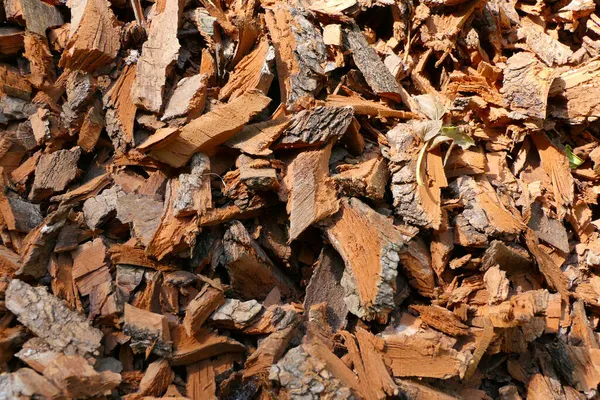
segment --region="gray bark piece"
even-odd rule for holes
[[[150,197],[135,195],[137,194],[129,194],[124,196],[118,197],[116,206],[117,214],[117,218],[124,223],[131,223],[133,227],[133,232],[136,238],[146,247],[150,242],[160,223],[163,212],[163,202],[154,199]]]
[[[83,207],[84,218],[87,225],[90,229],[95,230],[97,229],[111,218],[116,215],[117,203],[118,198],[125,195],[120,186],[119,185],[115,185],[96,196],[88,199],[84,202]]]
[[[532,230],[534,230],[539,238],[565,253],[569,253],[569,247],[567,231],[562,223],[545,215],[541,205],[539,202],[534,202],[531,207],[531,216],[527,224]]]
[[[376,94],[387,97],[391,97],[396,99],[400,99],[400,89],[396,80],[379,56],[373,47],[371,47],[357,25],[352,23],[352,26],[343,28],[343,42],[346,49],[351,51],[354,62],[363,75],[367,83]]]
[[[293,148],[314,146],[315,147],[323,145],[334,138],[338,139],[345,133],[352,122],[354,113],[352,107],[333,107],[319,106],[312,109],[301,111],[294,115],[289,127],[283,133],[279,142],[278,147],[287,148]]]
[[[40,158],[35,171],[35,177],[29,199],[36,202],[44,200],[54,194],[65,190],[68,184],[77,176],[78,170],[77,166],[81,153],[81,148],[75,147],[69,150],[60,150],[50,154],[43,154]]]
[[[55,349],[67,355],[77,355],[88,357],[98,354],[98,349],[103,336],[101,331],[92,327],[90,321],[83,315],[70,310],[60,299],[48,293],[45,287],[33,287],[17,279],[13,279],[9,285],[6,294],[6,307],[17,316],[18,320],[35,334]]]
[[[249,300],[244,302],[237,299],[226,299],[224,304],[219,307],[210,317],[209,320],[213,322],[233,322],[234,325],[244,327],[249,325],[252,321],[263,309],[262,305],[255,300]]]

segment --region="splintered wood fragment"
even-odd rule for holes
[[[29,82],[34,86],[39,88],[56,80],[56,72],[54,66],[53,59],[46,37],[30,32],[26,32],[24,39],[24,47],[25,51],[23,56],[29,60],[30,70],[30,74],[28,78]]]
[[[61,398],[62,394],[60,389],[53,385],[50,381],[33,370],[28,368],[19,368],[16,372],[10,373],[4,373],[0,375],[0,388],[2,388],[2,394],[8,399],[22,399],[37,398],[56,399]]]
[[[290,124],[292,120],[287,115],[270,120],[246,125],[241,131],[237,133],[225,143],[226,146],[238,149],[247,154],[258,156],[266,156],[273,153],[269,148],[280,136],[283,132]]]
[[[24,47],[24,37],[25,31],[19,28],[9,27],[0,28],[0,54],[15,54],[21,51]]]
[[[172,331],[172,336],[174,345],[174,349],[171,364],[175,366],[182,365],[187,365],[225,353],[238,353],[243,352],[247,349],[242,344],[228,337],[219,335],[211,330],[201,328],[196,337],[191,337],[187,335],[185,328],[181,325],[177,325]]]
[[[378,154],[355,165],[348,165],[346,169],[332,177],[347,196],[363,196],[375,200],[382,200],[385,195],[387,185],[389,181],[390,175],[387,163],[384,157]]]
[[[63,26],[64,22],[61,12],[50,2],[45,2],[34,0],[19,0],[17,1],[5,1],[6,18],[11,19],[24,20],[27,31],[33,32],[42,36],[46,36],[46,30],[51,27]]]
[[[59,207],[57,210],[48,215],[36,228],[29,232],[23,240],[21,251],[21,259],[20,268],[15,275],[26,277],[40,278],[45,275],[47,271],[48,261],[53,250],[59,234],[65,223],[68,209]]]
[[[34,338],[30,339],[23,345],[21,351],[14,355],[20,359],[37,372],[42,373],[48,364],[63,354],[59,351],[55,350],[48,344],[38,337]]]
[[[110,4],[107,0],[76,0],[70,5],[73,18],[71,23],[69,41],[59,61],[59,67],[74,70],[93,71],[112,62],[116,57],[121,45],[120,37],[121,31],[118,20],[113,13]]]
[[[600,98],[594,95],[600,86],[600,59],[594,58],[576,68],[571,68],[557,76],[552,83],[550,90],[550,96],[553,100],[549,107],[549,113],[554,117],[567,120],[572,124],[577,124],[582,123],[587,120],[600,117]]]
[[[438,332],[430,330],[409,334],[401,334],[387,335],[383,337],[385,344],[381,352],[385,362],[394,377],[425,377],[441,379],[448,379],[454,377],[462,378],[466,373],[471,357],[470,352],[459,352],[453,348],[454,340]]]
[[[169,365],[168,359],[160,359],[149,364],[141,381],[138,391],[133,396],[133,398],[141,398],[145,396],[159,396],[164,393],[173,380],[175,375]]]
[[[541,131],[536,131],[531,134],[539,154],[541,161],[541,165],[544,170],[552,180],[552,188],[556,210],[559,221],[562,221],[567,212],[571,209],[574,202],[574,188],[575,182],[571,172],[568,159],[565,153],[552,144],[545,133]]]
[[[136,75],[136,64],[131,64],[125,66],[117,79],[112,86],[106,93],[103,98],[103,103],[106,108],[106,129],[108,134],[112,141],[115,148],[124,151],[126,144],[133,144],[133,132],[136,112],[137,108],[133,101],[130,89],[134,82]]]
[[[226,104],[216,108],[185,125],[178,136],[166,146],[153,151],[149,154],[158,160],[174,167],[180,167],[186,164],[190,157],[197,152],[206,152],[225,142],[242,129],[246,123],[265,108],[272,101],[259,91],[253,90],[245,93]]]
[[[187,378],[187,383],[186,387],[187,395],[190,400],[217,400],[216,394],[217,386],[215,379],[215,370],[211,360],[207,359],[199,362],[190,364],[186,366]]]
[[[338,107],[352,107],[356,115],[366,115],[378,117],[392,117],[402,119],[420,118],[417,114],[408,111],[396,110],[377,102],[364,99],[356,96],[329,95],[326,99],[326,105]]]
[[[468,224],[475,229],[489,235],[511,234],[513,235],[518,234],[524,229],[525,225],[516,216],[512,214],[503,207],[491,185],[486,181],[477,181],[473,178],[469,176],[461,176],[449,186],[460,195],[465,205],[465,209],[462,214]]]
[[[318,106],[312,109],[300,111],[294,115],[288,128],[286,128],[277,144],[277,148],[296,148],[321,146],[333,139],[339,139],[346,131],[352,122],[353,114],[352,108],[348,107],[330,107]]]
[[[17,316],[19,321],[56,350],[68,355],[79,355],[85,357],[90,357],[98,354],[98,349],[103,335],[101,331],[92,327],[89,321],[82,315],[72,311],[60,300],[47,292],[44,287],[33,287],[17,279],[13,279],[6,292],[6,307]]]
[[[178,1],[165,1],[157,4],[157,13],[152,19],[147,38],[142,47],[142,54],[138,61],[136,76],[131,89],[131,96],[134,104],[143,109],[157,114],[162,110],[165,85],[171,69],[178,57],[180,46],[177,34],[182,8],[182,4]]]
[[[288,197],[287,210],[290,216],[289,242],[295,240],[307,227],[337,212],[339,205],[336,189],[329,175],[329,160],[331,155],[332,143],[320,149],[304,151],[298,154],[290,164],[287,173],[290,180],[291,193]]]
[[[348,312],[348,308],[344,300],[345,295],[344,290],[340,283],[344,272],[344,262],[337,253],[331,246],[322,250],[310,280],[306,289],[306,293],[303,305],[305,309],[310,309],[312,305],[326,303],[326,320],[334,333],[345,326]]]
[[[464,325],[454,313],[440,306],[411,305],[410,308],[419,312],[421,320],[431,327],[444,333],[452,336],[467,335],[468,333],[468,326]]]
[[[186,238],[193,237],[198,233],[198,227],[192,222],[190,217],[177,217],[175,214],[175,203],[177,194],[181,186],[180,180],[172,180],[167,183],[165,205],[158,225],[151,239],[147,244],[146,253],[156,259],[161,260],[170,253],[174,253],[190,246]]]
[[[147,311],[134,307],[125,302],[124,311],[124,323],[123,330],[125,334],[131,336],[130,346],[134,353],[144,353],[148,354],[151,352],[162,357],[167,357],[171,356],[172,350],[172,345],[168,322],[165,316]]]
[[[111,183],[110,176],[109,174],[103,174],[96,177],[75,189],[69,191],[64,194],[51,197],[49,201],[56,202],[63,202],[76,203],[84,201],[95,196],[107,186]]]
[[[207,283],[198,294],[188,305],[183,323],[188,335],[194,337],[200,332],[201,327],[211,314],[220,306],[224,303],[225,298],[222,290],[214,287]]]
[[[399,87],[395,78],[383,62],[375,50],[369,44],[357,25],[353,24],[343,28],[344,38],[344,45],[347,50],[351,52],[354,62],[363,75],[370,88],[378,95],[396,100],[400,100],[401,96]]]
[[[417,253],[421,249],[416,242],[409,244],[410,238],[404,235],[391,221],[356,198],[344,198],[341,202],[340,210],[325,229],[328,239],[344,260],[346,267],[341,282],[346,294],[346,304],[350,312],[368,320],[386,316],[395,306],[394,297],[397,287],[398,266],[400,264],[408,275],[411,283],[425,296],[431,295],[434,288],[434,278],[429,256],[424,254],[420,257],[411,254],[407,246],[414,246]],[[370,237],[368,242],[359,238]]]
[[[525,52],[521,52],[514,55],[507,60],[506,67],[504,71],[503,89],[502,90],[504,99],[510,109],[520,114],[542,119],[546,117],[546,110],[549,91],[555,76],[553,69],[544,66],[533,54]]]
[[[506,276],[506,271],[501,270],[499,266],[497,265],[488,269],[484,275],[484,281],[486,285],[486,288],[489,294],[489,298],[488,303],[493,304],[501,302],[507,299],[509,293],[509,289],[510,283]]]
[[[84,220],[90,229],[95,230],[99,228],[103,224],[116,215],[117,211],[117,198],[126,195],[117,184],[103,191],[99,194],[86,200],[83,205]]]
[[[282,101],[290,106],[306,95],[314,96],[321,90],[325,76],[325,72],[323,68],[327,61],[327,50],[320,32],[308,17],[308,13],[302,9],[293,7],[286,3],[276,3],[271,7],[266,9],[265,20],[274,47],[277,69]],[[312,44],[307,48],[306,43]]]
[[[161,119],[163,122],[174,118],[186,116],[187,120],[195,118],[201,114],[205,107],[208,83],[208,76],[204,74],[199,74],[181,79],[177,84],[165,107],[165,111]]]
[[[521,19],[521,25],[518,30],[518,34],[520,38],[525,38],[526,45],[545,63],[549,66],[561,65],[568,64],[573,53],[571,49],[566,45],[544,32],[544,28],[534,23],[528,17]]]
[[[96,372],[92,366],[81,356],[72,356],[62,355],[48,364],[43,373],[46,378],[59,388],[60,388],[65,395],[71,398],[90,397],[101,395],[109,393],[121,383],[121,375],[111,371]]]
[[[296,293],[295,285],[283,272],[278,269],[260,246],[252,238],[244,226],[238,221],[233,221],[230,227],[225,233],[223,238],[224,258],[225,264],[230,276],[232,290],[245,299],[264,299],[274,287],[278,287],[283,297],[293,298]]]
[[[179,174],[179,184],[174,201],[174,213],[176,217],[198,214],[199,215],[204,213],[207,209],[212,208],[212,201],[210,171],[210,158],[201,152],[192,156],[190,174]]]
[[[271,163],[267,160],[253,158],[242,153],[236,160],[236,166],[239,171],[239,180],[250,192],[263,191],[276,191],[279,187],[279,181],[276,169],[272,167]]]
[[[388,132],[386,136],[390,145],[390,152],[394,160],[389,165],[391,176],[391,187],[396,213],[402,217],[409,224],[439,229],[442,217],[441,204],[441,188],[447,186],[446,176],[443,169],[441,155],[437,149],[426,153],[426,175],[424,185],[419,185],[417,181],[417,162],[419,149],[416,132],[422,122],[412,120],[408,123],[399,124]]]
[[[583,300],[578,300],[573,305],[571,315],[572,322],[568,340],[569,344],[579,346],[584,346],[590,348],[599,349],[600,347],[589,320],[586,314],[585,307]]]
[[[35,202],[43,200],[58,192],[63,191],[66,187],[78,174],[77,164],[82,151],[78,146],[70,150],[60,150],[50,154],[43,154],[40,158],[36,167],[35,176],[29,199]]]
[[[551,256],[544,251],[539,245],[539,240],[536,234],[531,229],[527,229],[525,235],[527,247],[535,259],[539,268],[549,285],[560,293],[563,299],[567,302],[569,297],[568,280],[566,275],[564,275],[560,267]]]
[[[600,382],[600,372],[598,368],[600,353],[600,349],[566,345],[563,341],[559,340],[547,346],[552,357],[552,363],[567,383],[571,385],[576,389],[583,392],[588,392],[595,389]]]
[[[6,95],[19,98],[28,101],[30,100],[32,92],[32,88],[28,81],[22,76],[16,68],[0,65],[0,95]]]
[[[396,385],[389,373],[380,352],[384,345],[384,341],[363,328],[357,327],[355,335],[360,349],[361,358],[365,373],[365,379],[362,379],[362,383],[368,385],[375,394],[376,398],[385,398],[388,396],[398,395],[398,390]]]
[[[18,195],[12,192],[8,192],[5,194],[0,193],[0,214],[6,226],[10,230],[14,230],[19,232],[28,233],[35,228],[42,222],[43,218],[40,211],[40,206],[25,201]]]
[[[105,126],[105,122],[100,102],[98,101],[91,106],[84,117],[82,125],[79,131],[77,144],[84,152],[89,153],[93,151],[100,137],[101,132]]]
[[[236,66],[234,70],[230,75],[228,82],[219,90],[219,100],[224,101],[230,98],[234,98],[251,89],[256,89],[267,95],[272,81],[274,77],[272,70],[272,66],[275,58],[273,49],[270,45],[266,36],[263,36],[258,43],[254,50],[242,59]]]
[[[80,245],[73,253],[73,265],[72,276],[78,288],[79,292],[83,295],[88,295],[93,291],[95,287],[108,280],[110,281],[110,275],[106,261],[106,247],[101,238],[97,238],[92,241]]]
[[[180,132],[179,128],[171,127],[167,127],[158,129],[148,138],[142,143],[135,148],[144,153],[166,146],[171,142],[176,139]]]

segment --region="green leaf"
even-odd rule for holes
[[[442,121],[440,120],[422,121],[424,120],[412,120],[412,127],[417,135],[424,141],[428,141],[433,138],[441,132],[442,126]]]
[[[427,116],[431,120],[441,120],[446,111],[444,107],[437,98],[429,94],[421,95],[413,97],[417,103],[419,107],[421,112]]]
[[[565,152],[567,157],[569,161],[570,167],[571,169],[575,169],[581,165],[582,163],[583,165],[584,160],[579,157],[572,152],[572,148],[570,145],[566,145],[565,148]]]
[[[452,140],[464,150],[474,145],[475,145],[474,139],[465,133],[461,132],[461,130],[457,127],[452,126],[442,127],[442,131],[440,136],[444,136],[449,138]]]

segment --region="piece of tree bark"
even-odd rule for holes
[[[210,358],[199,362],[187,365],[186,370],[188,375],[187,386],[186,384],[187,396],[192,400],[217,400],[216,394],[217,386],[215,379],[215,371]]]
[[[4,194],[0,194],[0,213],[6,225],[9,230],[15,230],[20,232],[27,233],[36,228],[43,220],[39,206],[22,200],[20,196],[12,192],[8,192]]]
[[[239,182],[245,186],[247,190],[252,192],[263,191],[277,191],[280,186],[278,175],[276,170],[269,160],[253,158],[242,153],[236,160],[236,166],[239,170]]]
[[[566,45],[560,42],[544,32],[543,28],[534,23],[528,18],[522,18],[521,25],[518,30],[518,36],[525,38],[526,46],[549,66],[561,65],[568,64],[573,53],[571,49]]]
[[[269,148],[280,136],[283,132],[291,123],[291,119],[286,116],[278,117],[278,118],[252,124],[247,124],[244,128],[225,143],[226,146],[238,149],[246,154],[258,156],[266,156],[273,153]]]
[[[15,54],[21,51],[24,47],[24,37],[25,33],[22,29],[11,27],[4,27],[0,29],[0,54]]]
[[[55,386],[48,380],[31,369],[27,368],[22,368],[10,374],[6,373],[0,375],[0,390],[7,399],[15,399],[24,400],[39,397],[49,399],[58,399],[62,397],[61,390]]]
[[[116,207],[117,217],[122,223],[132,223],[132,233],[142,244],[147,245],[151,241],[153,236],[157,230],[160,223],[160,218],[163,213],[163,202],[156,200],[151,197],[140,196],[133,194],[129,194],[122,196],[118,196]]]
[[[243,302],[237,299],[225,299],[222,305],[217,308],[210,316],[210,321],[212,326],[229,329],[237,329],[242,330],[251,325],[259,313],[263,311],[262,305],[255,300],[250,300]]]
[[[551,178],[554,197],[554,202],[559,222],[562,220],[574,203],[574,187],[575,183],[569,165],[569,161],[563,151],[560,151],[557,147],[552,144],[544,132],[538,131],[532,133],[532,137],[541,159],[541,166]]]
[[[351,52],[355,64],[361,72],[371,89],[378,95],[396,100],[400,100],[400,90],[397,81],[385,65],[377,53],[369,44],[357,25],[353,24],[343,28],[344,38],[344,47]]]
[[[43,373],[44,370],[51,362],[63,354],[59,351],[55,350],[42,339],[40,338],[36,337],[28,340],[23,346],[20,352],[15,355],[30,367],[39,373]]]
[[[206,284],[197,296],[188,304],[183,324],[189,337],[196,337],[201,330],[201,327],[204,323],[215,310],[224,303],[225,298],[222,290],[214,287],[209,284]]]
[[[172,330],[172,334],[174,346],[173,356],[171,360],[171,364],[176,366],[181,365],[187,365],[225,353],[236,353],[245,351],[245,346],[238,342],[225,336],[221,336],[210,330],[202,328],[195,338],[187,335],[183,326],[179,325]]]
[[[210,173],[210,158],[201,152],[192,156],[190,174],[179,174],[179,183],[173,204],[175,217],[203,214],[207,209],[212,208],[212,201]]]
[[[442,334],[434,331],[426,331],[413,334],[384,336],[385,343],[382,353],[384,361],[391,371],[394,377],[428,377],[442,379],[447,379],[458,376],[462,378],[465,374],[471,358],[470,353],[457,351],[452,346],[452,341]],[[437,343],[433,347],[432,343]]]
[[[157,114],[162,110],[164,90],[167,78],[173,65],[177,61],[180,45],[177,36],[177,31],[182,10],[182,3],[178,0],[165,0],[157,4],[157,13],[151,21],[147,39],[142,48],[142,56],[138,59],[136,77],[131,89],[131,96],[134,104],[143,109]]]
[[[47,270],[48,261],[53,250],[58,236],[65,222],[68,209],[59,207],[57,210],[50,214],[34,229],[23,239],[23,246],[21,252],[21,259],[20,268],[15,275],[26,277],[40,278],[46,274]]]
[[[51,154],[42,154],[36,168],[34,182],[29,197],[31,201],[38,202],[45,199],[58,192],[65,190],[66,186],[77,176],[78,172],[77,164],[82,151],[78,146],[70,150],[60,150]]]
[[[50,294],[42,287],[35,288],[15,278],[10,284],[6,293],[6,307],[17,316],[18,320],[57,351],[61,351],[68,355],[79,355],[85,357],[90,357],[97,354],[103,334],[97,329],[92,327],[85,317],[68,309],[62,301]]]
[[[425,260],[414,257],[406,247],[415,247],[417,243],[408,244],[410,238],[406,236],[389,220],[355,198],[341,200],[340,210],[325,229],[328,239],[344,260],[346,267],[341,283],[346,293],[346,303],[350,312],[368,320],[385,317],[395,306],[396,279],[400,260],[403,259],[402,266],[409,277],[411,283],[424,295],[431,295],[434,288],[434,280],[429,254],[425,255]],[[359,238],[370,237],[371,241],[365,242]],[[418,253],[422,250],[415,248]]]
[[[102,114],[100,102],[98,101],[92,104],[84,117],[82,125],[79,131],[77,144],[84,152],[88,153],[93,151],[99,139],[101,132],[105,126],[104,115]]]
[[[315,147],[321,146],[329,142],[333,139],[338,139],[346,132],[352,121],[353,111],[350,107],[328,107],[318,106],[312,109],[301,111],[295,114],[291,121],[289,126],[285,129],[276,146],[278,148],[292,148]]]
[[[504,72],[503,90],[502,89],[504,100],[512,110],[523,115],[543,119],[546,115],[546,110],[549,90],[554,79],[555,75],[553,70],[545,66],[530,53],[522,52],[514,55],[507,60],[507,66]]]
[[[276,267],[264,251],[252,238],[244,226],[238,221],[233,221],[223,238],[224,262],[231,278],[231,289],[245,299],[259,298],[263,300],[274,287],[278,287],[284,297],[292,298],[296,293],[295,286],[287,276]]]
[[[19,192],[26,192],[26,185],[29,178],[34,172],[40,157],[41,157],[42,153],[38,151],[30,157],[25,161],[21,163],[21,165],[11,172],[10,175],[11,180],[15,185]]]
[[[364,161],[354,165],[350,164],[344,166],[344,170],[338,174],[331,176],[341,188],[344,194],[348,196],[365,197],[377,201],[383,200],[389,180],[390,174],[386,160],[379,154],[365,157]]]
[[[72,19],[68,44],[60,59],[59,67],[74,70],[81,70],[91,72],[103,66],[111,63],[116,57],[121,45],[120,37],[121,31],[119,24],[111,9],[110,4],[107,0],[77,0],[70,4]]]
[[[563,252],[568,253],[569,251],[569,246],[567,232],[562,223],[555,219],[548,217],[543,211],[541,203],[536,202],[531,205],[531,216],[527,223],[528,227],[535,231],[538,237]]]
[[[223,86],[219,92],[219,100],[223,101],[228,99],[237,97],[248,90],[256,89],[267,95],[274,76],[272,69],[275,57],[273,48],[269,44],[267,38],[263,37],[258,43],[255,49],[241,60],[230,75],[228,82]]]
[[[325,72],[322,66],[327,62],[327,51],[322,39],[322,35],[307,17],[307,12],[299,8],[293,7],[287,4],[276,4],[266,10],[265,19],[271,38],[275,52],[276,63],[282,101],[291,106],[304,96],[309,95],[315,95],[321,88]],[[311,46],[306,46],[309,42]]]
[[[82,356],[70,356],[62,355],[50,362],[43,372],[45,377],[63,391],[65,395],[72,398],[85,397],[90,397],[109,393],[121,383],[121,378],[120,374],[109,371],[104,371],[99,373],[94,370]]]
[[[326,314],[327,322],[334,333],[345,326],[348,310],[344,299],[344,289],[340,284],[344,271],[344,262],[336,252],[331,248],[327,248],[322,250],[310,280],[306,289],[306,293],[303,305],[305,309],[309,309],[313,305],[326,302]]]
[[[71,204],[76,204],[84,201],[98,194],[104,188],[111,183],[109,174],[103,174],[94,178],[78,187],[63,194],[51,197],[49,201],[55,202],[59,202]]]
[[[185,116],[188,121],[197,117],[204,111],[207,95],[208,77],[204,74],[199,74],[188,77],[182,78],[177,84],[165,107],[165,111],[161,119],[163,122],[174,118]]]
[[[127,144],[133,144],[133,133],[135,117],[137,108],[133,101],[130,89],[134,82],[136,76],[137,64],[131,64],[125,66],[119,77],[112,86],[105,94],[103,98],[103,103],[106,109],[106,129],[108,134],[112,141],[115,148],[123,152]]]
[[[24,37],[24,47],[25,51],[23,56],[29,60],[30,68],[30,74],[28,78],[29,82],[36,87],[40,88],[52,82],[56,79],[56,74],[53,62],[53,60],[46,37],[32,32],[27,32]]]
[[[45,37],[47,28],[64,25],[64,21],[61,13],[54,5],[44,2],[33,0],[19,0],[17,1],[6,2],[5,6],[6,16],[9,19],[21,19],[25,21],[27,31],[31,31]]]
[[[464,325],[452,312],[442,307],[436,306],[413,305],[409,307],[420,313],[420,317],[424,323],[439,331],[452,336],[467,335],[468,333],[468,326]]]
[[[288,197],[287,210],[290,216],[289,242],[295,240],[307,227],[337,212],[339,205],[335,188],[329,174],[329,163],[332,145],[330,144],[321,149],[304,151],[298,154],[289,165],[287,174],[291,187],[291,193]]]
[[[118,185],[113,185],[112,187],[103,191],[98,195],[86,200],[83,205],[84,218],[88,227],[93,230],[97,230],[100,226],[106,222],[112,217],[116,215],[117,209],[117,198],[125,195],[125,194]]]
[[[286,321],[286,324],[276,331],[272,333],[266,338],[261,341],[257,349],[248,357],[244,366],[243,378],[246,379],[253,377],[266,378],[269,374],[269,370],[283,355],[289,344],[293,338],[297,328],[300,323],[300,319],[297,315],[296,318]]]
[[[140,309],[125,303],[124,324],[123,330],[127,335],[131,336],[131,341],[130,346],[135,353],[152,352],[162,357],[169,357],[172,352],[172,345],[170,332],[168,322],[165,316]]]
[[[161,396],[173,380],[175,375],[171,369],[167,360],[165,359],[160,359],[149,364],[143,378],[140,383],[139,390],[126,399],[136,399],[145,398],[149,396]]]
[[[226,104],[216,108],[185,125],[178,136],[164,147],[152,151],[150,155],[158,160],[174,167],[180,167],[186,164],[190,157],[196,152],[206,152],[225,142],[235,134],[240,131],[249,120],[269,105],[270,99],[258,91],[254,90],[245,93]]]
[[[11,67],[4,65],[0,65],[0,94],[6,94],[6,95],[19,98],[23,100],[29,101],[31,97],[32,88],[28,81],[22,76],[16,68]]]
[[[554,117],[567,120],[570,124],[579,124],[589,119],[598,118],[600,115],[600,99],[594,95],[598,89],[600,72],[600,61],[594,58],[583,64],[577,68],[570,68],[558,75],[551,84],[549,96],[554,100],[549,106],[549,114]]]

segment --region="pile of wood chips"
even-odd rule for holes
[[[321,399],[587,399],[596,397],[600,380],[600,121],[600,5],[590,0],[5,0],[0,8],[0,399]]]

